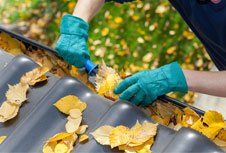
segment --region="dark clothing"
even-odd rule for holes
[[[218,4],[214,4],[214,3],[208,0],[169,0],[171,3],[178,11],[192,30],[201,41],[204,45],[208,53],[215,64],[219,70],[226,70],[226,0],[222,0]],[[114,1],[121,2],[126,2],[130,0],[116,0]]]

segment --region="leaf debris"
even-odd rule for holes
[[[141,124],[137,121],[137,123],[131,128],[126,127],[121,125],[116,127],[109,126],[107,125],[100,127],[90,134],[92,134],[95,140],[99,143],[103,145],[108,145],[112,148],[118,147],[119,150],[123,150],[126,152],[132,152],[136,153],[147,152],[151,152],[150,149],[154,141],[154,138],[157,133],[157,124],[155,124],[145,121]]]
[[[22,105],[27,99],[27,92],[29,88],[29,86],[34,85],[38,82],[42,81],[45,76],[46,78],[45,74],[47,71],[47,69],[43,67],[38,67],[40,68],[33,69],[32,71],[28,72],[24,75],[21,77],[20,82],[14,85],[8,85],[9,89],[8,90],[5,94],[7,100],[3,102],[1,106],[0,107],[0,122],[5,122],[15,117],[18,113],[19,109]],[[38,70],[45,70],[40,73],[36,73],[37,71]],[[35,84],[34,81],[29,81],[31,80],[36,80]],[[42,79],[39,78],[41,77]],[[31,74],[33,75],[30,75]],[[32,82],[34,83],[31,83]]]
[[[67,122],[65,125],[66,132],[62,132],[57,134],[51,138],[48,139],[45,143],[43,147],[43,153],[70,153],[73,149],[73,147],[78,137],[78,135],[80,135],[79,140],[80,143],[84,143],[88,141],[89,136],[85,134],[87,127],[88,129],[88,125],[81,125],[82,121],[82,112],[86,109],[87,105],[87,104],[83,102],[77,97],[73,95],[68,95],[60,99],[55,103],[53,105],[61,112],[69,116],[67,118]]]

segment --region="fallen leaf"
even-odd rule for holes
[[[156,135],[157,131],[157,125],[159,124],[154,124],[146,121],[141,125],[137,120],[137,122],[130,130],[130,143],[129,141],[128,146],[132,146],[132,147],[141,145],[142,144],[151,138],[152,138]]]
[[[80,136],[79,141],[80,143],[84,143],[85,142],[89,139],[88,135],[84,134]]]
[[[111,148],[112,148],[122,145],[129,143],[131,139],[130,138],[130,129],[124,126],[118,126],[114,128],[110,131],[109,140],[110,140],[110,144]]]
[[[201,118],[191,126],[191,128],[198,131],[212,140],[217,136],[220,131],[220,130],[224,128],[224,123],[223,116],[219,113],[215,111],[207,111],[202,118]]]
[[[71,118],[75,119],[81,117],[82,115],[81,111],[78,109],[73,109],[69,111],[69,116],[70,114]]]
[[[19,108],[19,106],[14,104],[7,101],[6,101],[4,102],[3,102],[0,108],[0,122],[5,122],[13,118],[17,115]]]
[[[224,148],[222,147],[226,147],[226,141],[220,140],[219,138],[216,138],[212,141],[217,145],[219,145],[217,146]]]
[[[54,153],[67,153],[69,148],[67,147],[68,146],[63,143],[60,143],[56,145],[54,151]]]
[[[0,144],[2,144],[5,140],[7,137],[8,136],[0,136]]]
[[[62,132],[60,133],[59,133],[55,135],[48,140],[46,142],[43,147],[43,153],[70,153],[72,151],[73,147],[74,144],[77,139],[77,135],[73,133],[70,133]]]
[[[26,102],[27,97],[26,96],[27,91],[29,87],[27,84],[17,83],[19,84],[13,85],[15,86],[8,85],[9,87],[8,92],[7,90],[6,95],[7,101],[8,101],[17,105],[21,105],[25,100]]]
[[[82,119],[81,115],[79,118],[74,119],[69,116],[68,119],[68,121],[65,126],[67,132],[69,133],[73,133],[77,130],[78,130],[79,127],[81,123]]]
[[[106,125],[101,127],[100,127],[90,134],[95,138],[95,139],[97,142],[103,145],[110,145],[109,137],[110,133],[113,128],[114,127]]]
[[[221,140],[226,142],[226,129],[221,129],[218,135],[217,134],[217,138]]]
[[[76,134],[84,134],[86,130],[88,127],[88,125],[84,125],[80,126],[76,131],[75,130]]]
[[[45,67],[40,67],[33,69],[34,70],[28,72],[21,77],[20,82],[24,84],[27,84],[33,86],[37,83],[40,82],[47,80],[47,78],[45,74],[49,71],[49,68]]]
[[[95,80],[96,84],[96,90],[98,94],[114,100],[118,99],[118,95],[115,95],[113,91],[114,89],[122,79],[121,78],[117,72],[112,68],[107,66],[103,61],[99,68],[98,73]]]
[[[87,105],[87,104],[79,100],[78,97],[77,97],[73,95],[69,95],[67,96],[66,96],[57,101],[54,105],[58,110],[62,112],[62,113],[69,114],[69,111],[73,109],[78,109],[82,112],[86,109]]]
[[[60,132],[62,133],[59,133],[55,135],[48,140],[48,142],[52,142],[56,141],[61,140],[68,137],[72,135],[71,133],[64,132]]]
[[[151,153],[150,148],[154,142],[154,136],[156,135],[157,131],[157,125],[159,124],[154,124],[146,121],[141,124],[137,121],[135,125],[130,129],[126,127],[121,125],[116,127],[106,126],[102,126],[95,130],[92,134],[97,142],[103,145],[109,145],[112,147],[110,148],[118,147],[119,150],[122,150],[128,153]]]

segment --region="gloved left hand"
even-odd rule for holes
[[[56,49],[59,55],[65,60],[69,63],[75,66],[80,68],[85,66],[84,65],[86,60],[90,59],[90,54],[87,45],[88,33],[89,25],[85,21],[80,18],[70,15],[64,15],[62,19],[60,33],[61,31],[61,33],[60,37],[56,45]]]
[[[137,105],[139,105],[146,106],[150,104],[159,96],[163,95],[172,91],[187,92],[188,89],[185,77],[182,70],[177,62],[172,63],[154,70],[145,70],[137,73],[129,77],[124,80],[115,88],[114,92],[117,94],[121,94],[119,98],[123,100],[127,100]]]

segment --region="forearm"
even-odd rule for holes
[[[73,15],[83,19],[84,21],[89,22],[97,13],[102,7],[104,4],[105,0],[78,0],[77,5],[76,3],[75,11],[74,9]]]
[[[187,70],[183,70],[183,71],[185,75],[189,90],[192,91],[206,94],[223,97],[226,97],[226,71],[218,72],[204,72]]]

